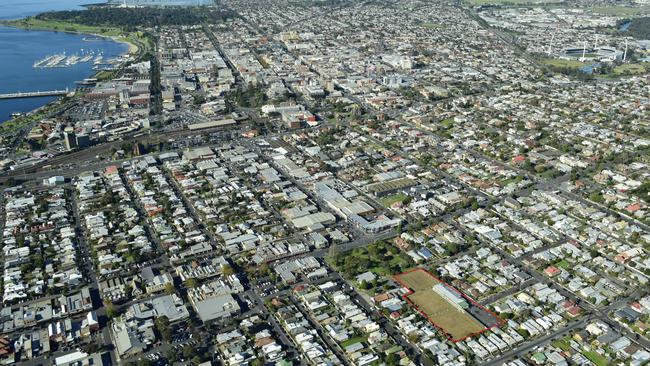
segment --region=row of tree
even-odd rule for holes
[[[92,7],[86,10],[78,11],[64,11],[46,12],[36,16],[38,20],[53,21],[61,21],[93,26],[121,27],[127,31],[143,27],[186,25],[195,25],[207,22],[219,21],[235,17],[235,13],[229,10],[204,7],[154,7],[132,8]]]

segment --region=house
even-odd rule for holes
[[[375,274],[371,272],[366,272],[361,274],[356,277],[356,282],[360,284],[363,282],[371,283],[377,279],[375,278],[377,278]]]
[[[551,277],[554,277],[560,274],[562,271],[558,268],[554,266],[550,266],[545,269],[544,268],[544,272],[547,276]]]

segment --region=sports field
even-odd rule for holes
[[[486,327],[465,311],[461,311],[440,295],[432,290],[432,286],[442,283],[426,271],[421,269],[416,270],[394,276],[396,280],[413,292],[405,296],[433,325],[439,328],[449,336],[452,340],[457,341],[461,340],[471,335],[485,331]],[[454,290],[450,286],[445,284],[452,291]]]

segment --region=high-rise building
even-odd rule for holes
[[[77,142],[75,134],[73,131],[67,131],[65,132],[64,133],[64,143],[66,150],[71,150],[77,147]]]

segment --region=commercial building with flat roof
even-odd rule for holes
[[[200,123],[192,124],[188,125],[188,129],[192,131],[194,130],[198,130],[212,128],[223,127],[227,126],[234,125],[237,123],[234,119],[222,119],[224,120],[220,120]]]
[[[210,297],[203,300],[192,302],[193,306],[202,322],[206,322],[217,319],[228,317],[239,312],[241,307],[231,294],[224,294],[221,295]]]
[[[76,351],[62,356],[58,357],[54,359],[54,365],[59,366],[71,366],[88,365],[99,366],[103,365],[101,354],[97,353],[91,354],[81,351]]]

